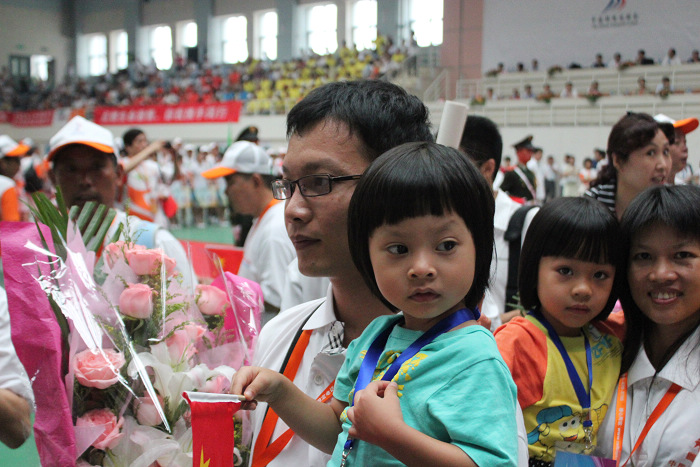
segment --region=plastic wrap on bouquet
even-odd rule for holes
[[[21,265],[32,263],[38,268],[35,274],[49,274],[48,258],[25,245],[41,244],[39,233],[33,223],[1,222],[0,227],[0,237],[2,244],[4,277],[12,326],[12,339],[18,355],[31,380],[37,408],[34,425],[34,435],[42,465],[71,465],[76,459],[75,439],[69,403],[62,377],[62,340],[61,331],[47,298],[31,272]],[[44,236],[50,238],[49,228],[43,228]],[[41,410],[49,406],[52,410]]]
[[[48,297],[56,312],[44,317],[49,323],[66,320],[68,332],[58,336],[50,354],[35,348],[35,358],[40,361],[47,355],[64,362],[55,369],[51,401],[37,399],[37,420],[46,413],[68,425],[64,431],[75,435],[64,455],[95,465],[148,467],[155,462],[162,466],[188,466],[192,464],[192,432],[189,408],[182,395],[184,391],[227,393],[236,368],[250,361],[252,349],[258,334],[262,297],[256,284],[233,277],[223,281],[217,297],[201,285],[194,293],[182,287],[182,276],[176,272],[174,261],[158,249],[150,249],[127,240],[106,244],[99,259],[86,248],[78,230],[69,223],[65,239],[48,238],[65,257],[56,255],[38,241],[26,241],[20,246],[31,253],[30,260],[10,261],[10,271],[19,265],[27,275],[25,281],[37,285],[23,303],[39,303]],[[66,442],[55,429],[42,439],[49,446]],[[59,406],[55,403],[55,392],[65,393],[66,404]],[[23,344],[19,343],[18,353],[23,353]]]

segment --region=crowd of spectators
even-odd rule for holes
[[[522,88],[514,88],[509,95],[495,92],[492,86],[487,88],[485,93],[476,95],[473,99],[472,104],[482,104],[489,100],[501,100],[536,99],[547,103],[553,98],[586,98],[594,102],[600,97],[610,95],[600,90],[599,82],[594,80],[586,90],[575,89],[573,82],[565,82],[562,89],[553,90],[550,83],[544,83],[541,90],[533,90],[532,84],[528,83],[524,84]],[[690,57],[684,61],[679,58],[674,48],[670,48],[665,56],[658,61],[648,57],[643,49],[639,50],[634,60],[623,60],[621,54],[616,52],[611,60],[605,61],[603,54],[597,53],[590,68],[606,68],[621,71],[631,67],[648,65],[677,66],[687,63],[700,63],[700,50],[693,50]],[[671,94],[687,92],[700,92],[700,88],[676,90],[668,76],[663,76],[658,84],[648,88],[645,77],[638,77],[637,88],[621,89],[621,95],[655,95],[665,98]],[[506,73],[522,73],[530,71],[539,71],[538,60],[534,59],[529,70],[521,61],[514,68],[508,69],[501,63],[494,69],[487,71],[485,77],[494,78]],[[548,75],[552,77],[564,70],[559,64],[547,68]],[[568,69],[579,69],[584,68],[576,62],[569,64]]]
[[[415,45],[407,41],[401,46],[395,44],[390,37],[378,36],[373,49],[358,50],[343,43],[336,53],[321,55],[309,51],[305,56],[290,60],[261,60],[250,58],[243,63],[211,65],[206,57],[199,63],[176,56],[170,70],[158,70],[154,63],[144,65],[137,61],[132,62],[127,69],[111,74],[87,78],[68,76],[63,82],[52,87],[44,81],[19,81],[11,77],[6,67],[0,73],[0,110],[10,111],[55,109],[65,107],[80,108],[88,111],[96,106],[165,105],[220,102],[239,100],[244,102],[246,112],[252,114],[282,114],[315,87],[330,81],[361,78],[376,79],[397,74],[408,57],[414,57]]]

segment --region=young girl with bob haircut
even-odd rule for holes
[[[619,460],[619,466],[676,465],[694,466],[700,462],[700,318],[700,187],[687,185],[650,188],[632,202],[622,218],[620,249],[623,255],[618,269],[621,281],[629,287],[621,287],[620,296],[627,325],[620,380],[611,407],[599,433],[599,454]]]
[[[264,400],[301,438],[334,456],[328,465],[513,466],[517,461],[516,387],[489,331],[477,324],[479,303],[488,284],[493,244],[494,195],[476,167],[459,151],[432,143],[407,143],[385,153],[370,165],[355,189],[349,208],[349,241],[352,258],[371,290],[398,314],[377,318],[348,346],[346,360],[337,377],[331,403],[327,406],[304,395],[279,373],[257,368],[245,368],[237,373],[232,390],[242,390],[247,400]]]
[[[557,449],[587,453],[592,452],[598,430],[613,394],[622,355],[621,325],[605,321],[616,303],[615,270],[617,251],[618,222],[609,210],[595,200],[584,198],[559,198],[545,204],[533,219],[523,244],[520,260],[519,283],[520,302],[529,312],[526,316],[517,318],[496,330],[495,336],[499,349],[510,369],[518,390],[518,399],[523,411],[529,446],[530,465],[549,465],[553,460]]]
[[[596,179],[590,183],[590,187],[583,195],[600,201],[620,219],[630,202],[645,189],[652,186],[660,186],[669,182],[668,175],[671,168],[671,159],[668,139],[656,121],[649,114],[628,112],[612,127],[607,144],[607,162],[599,171]]]

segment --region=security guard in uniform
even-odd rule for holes
[[[535,200],[537,184],[535,174],[525,166],[535,152],[535,148],[532,144],[533,135],[530,135],[513,145],[519,162],[515,169],[505,173],[503,181],[499,187],[511,196],[521,198],[531,202]]]

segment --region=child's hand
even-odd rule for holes
[[[268,369],[257,367],[242,367],[234,376],[229,393],[232,394],[243,394],[246,398],[246,402],[242,402],[241,409],[246,410],[254,410],[257,405],[257,401],[261,401],[271,403],[280,395],[282,384],[285,377],[279,373]]]
[[[378,445],[392,432],[392,423],[404,424],[397,392],[399,387],[395,382],[379,381],[373,381],[364,389],[355,394],[355,405],[348,410],[347,415],[352,425],[349,431],[349,436]]]

